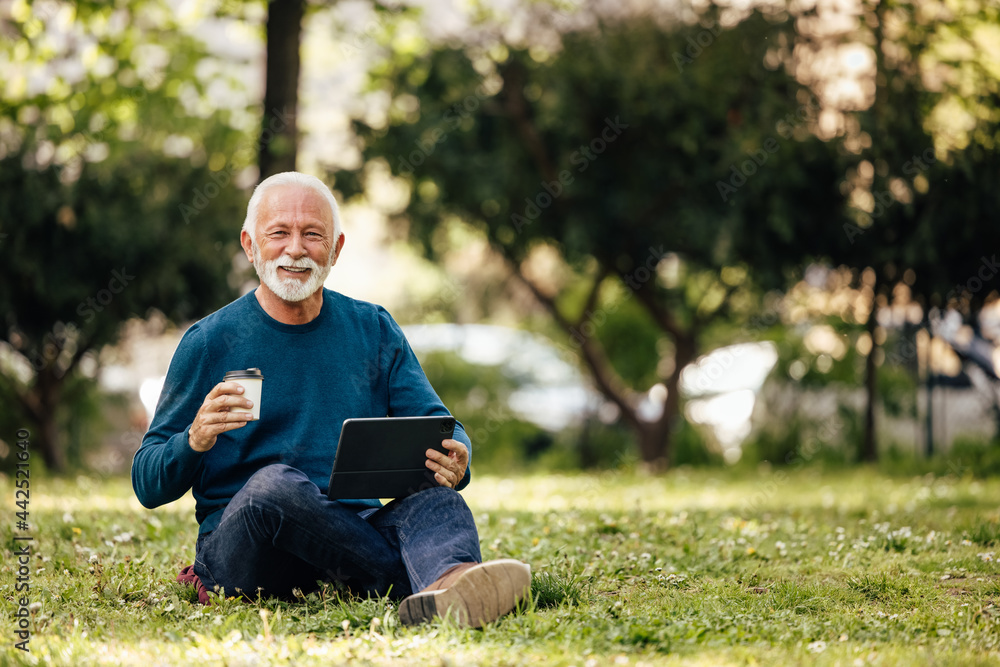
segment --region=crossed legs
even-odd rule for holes
[[[374,511],[329,500],[305,474],[287,465],[277,464],[260,469],[228,505],[216,530],[198,538],[195,572],[210,591],[220,587],[228,595],[237,594],[288,597],[294,587],[307,591],[314,590],[318,581],[344,581],[354,592],[402,597],[426,587],[455,565],[481,561],[477,532],[471,512],[458,492],[444,487],[429,489],[395,501]]]

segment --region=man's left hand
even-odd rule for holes
[[[463,443],[453,439],[442,440],[442,446],[450,451],[447,455],[432,449],[426,451],[427,460],[425,464],[427,468],[433,471],[435,480],[441,485],[454,489],[464,477],[468,463],[468,451]]]

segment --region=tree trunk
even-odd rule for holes
[[[642,465],[651,472],[661,472],[669,469],[670,461],[671,429],[675,420],[662,418],[654,422],[646,423],[637,430],[639,448]],[[668,406],[664,406],[665,411]]]
[[[876,355],[879,348],[876,339],[877,320],[878,306],[874,292],[872,306],[866,326],[866,330],[871,340],[871,349],[866,359],[865,371],[866,401],[864,432],[862,445],[859,459],[866,462],[876,462],[878,458],[876,438],[876,424],[875,409],[877,398],[877,372]]]
[[[929,460],[934,454],[934,390],[935,378],[933,369],[931,365],[931,347],[930,343],[934,338],[928,323],[927,331],[928,333],[928,342],[925,365],[926,371],[926,401],[925,424],[925,455]]]
[[[266,78],[264,100],[264,112],[262,121],[259,150],[259,161],[260,181],[276,173],[295,170],[297,159],[297,106],[300,65],[300,48],[302,21],[305,9],[305,0],[272,0],[268,5],[268,14],[266,26]]]
[[[600,273],[593,286],[580,320],[573,322],[564,317],[556,306],[555,301],[521,272],[519,265],[507,256],[512,272],[550,313],[555,321],[575,341],[576,351],[589,369],[599,391],[619,408],[622,419],[630,427],[637,437],[641,461],[648,468],[654,471],[666,470],[673,462],[672,449],[672,436],[680,414],[680,373],[696,358],[698,331],[696,327],[685,329],[678,326],[669,312],[657,304],[654,297],[641,291],[636,292],[654,319],[675,343],[675,367],[666,382],[667,395],[661,415],[654,421],[645,421],[639,415],[633,393],[616,373],[599,341],[594,337],[580,334],[589,313],[597,302],[600,286],[607,272]]]
[[[697,355],[695,338],[692,334],[675,338],[675,367],[665,382],[667,394],[662,414],[656,422],[644,424],[638,429],[640,453],[643,464],[653,471],[662,471],[671,467],[676,463],[672,437],[680,416],[680,377],[684,368],[694,361]]]
[[[60,407],[60,400],[63,382],[62,378],[57,378],[50,368],[44,368],[37,374],[35,386],[31,391],[34,395],[31,400],[38,406],[35,416],[39,424],[39,431],[32,444],[38,453],[40,453],[47,469],[52,472],[61,472],[65,470],[66,459],[58,429],[57,412]]]

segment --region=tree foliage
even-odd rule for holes
[[[865,323],[869,340],[876,341],[879,312],[902,282],[924,308],[958,306],[971,315],[994,293],[981,275],[996,276],[990,248],[996,246],[997,112],[996,7],[975,1],[959,7],[895,1],[869,4],[831,25],[821,6],[755,11],[734,20],[734,11],[709,6],[696,25],[656,15],[595,21],[560,35],[558,43],[514,44],[498,38],[398,47],[373,71],[372,88],[393,98],[385,122],[356,122],[365,157],[382,160],[412,188],[404,222],[430,255],[437,252],[437,229],[455,218],[480,229],[568,335],[601,389],[636,432],[646,461],[669,459],[670,428],[678,413],[678,375],[722,329],[755,331],[753,312],[764,289],[785,290],[813,262],[849,267],[871,306]],[[838,108],[829,83],[809,67],[808,54],[871,64],[859,87],[871,97]],[[535,281],[531,255],[542,246],[557,249],[575,279]],[[669,389],[665,411],[652,424],[637,412],[639,393],[657,378]],[[867,356],[868,421],[862,457],[873,457],[878,343]],[[625,323],[618,307],[639,304],[660,336],[647,336]],[[366,171],[337,176],[346,191],[361,191]],[[638,357],[653,376],[635,371]]]
[[[853,267],[859,278],[867,271],[871,304],[866,326],[868,339],[874,343],[866,361],[867,406],[860,458],[871,461],[877,457],[875,428],[880,310],[890,305],[899,286],[921,306],[926,320],[935,309],[958,308],[973,320],[995,289],[986,284],[1000,269],[992,253],[983,251],[1000,243],[1000,229],[990,222],[1000,214],[1000,202],[994,193],[1000,166],[996,151],[1000,137],[1000,85],[987,73],[1000,71],[1000,53],[987,44],[996,44],[998,11],[994,5],[974,1],[950,8],[906,2],[878,2],[864,8],[858,28],[843,35],[843,40],[865,48],[873,63],[870,85],[873,92],[870,104],[846,115],[849,122],[839,140],[845,157],[842,187],[848,205],[841,233],[831,228],[824,256],[831,263]]]
[[[155,1],[112,5],[100,3],[49,4],[45,13],[16,12],[2,48],[6,85],[0,100],[0,149],[0,282],[0,391],[6,404],[18,407],[18,427],[37,426],[36,444],[50,469],[60,469],[65,463],[58,415],[74,407],[62,401],[68,381],[95,377],[100,348],[117,341],[122,322],[132,317],[146,317],[154,308],[176,322],[198,318],[235,296],[232,258],[238,250],[238,228],[245,200],[232,184],[256,154],[234,122],[240,110],[219,109],[198,69],[207,56],[203,46],[178,28],[167,5]]]
[[[644,460],[662,466],[669,458],[670,435],[679,413],[679,372],[699,355],[701,337],[715,321],[750,317],[759,286],[784,283],[783,264],[769,261],[783,248],[794,248],[800,258],[813,248],[808,230],[822,223],[833,227],[844,205],[837,189],[837,163],[831,147],[810,136],[798,141],[791,134],[811,114],[809,93],[784,72],[764,64],[768,45],[789,40],[795,26],[788,17],[755,13],[731,28],[722,28],[716,13],[708,12],[699,24],[659,25],[647,17],[598,23],[597,28],[564,34],[557,53],[500,43],[471,46],[429,46],[420,53],[396,53],[374,71],[374,87],[392,92],[387,127],[356,122],[366,158],[386,160],[395,175],[409,181],[413,193],[405,215],[413,234],[433,253],[432,235],[443,219],[454,216],[480,229],[571,338],[601,389],[637,433]],[[641,308],[672,351],[663,365],[655,341],[643,340],[646,364],[667,385],[667,401],[659,418],[639,413],[640,394],[649,386],[629,385],[624,376],[636,377],[609,355],[595,318],[612,319],[615,300],[606,297],[612,285]],[[565,284],[555,293],[533,280],[525,269],[532,252],[542,245],[556,249],[590,287]],[[618,345],[639,340],[623,332]],[[348,178],[337,181],[350,191]],[[751,277],[749,265],[762,269]]]

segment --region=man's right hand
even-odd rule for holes
[[[234,412],[229,411],[234,407],[252,407],[252,401],[242,397],[244,389],[240,384],[233,382],[221,382],[214,387],[206,397],[189,430],[189,445],[194,451],[207,452],[216,444],[217,436],[221,433],[245,426],[253,417],[252,413]]]

